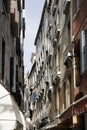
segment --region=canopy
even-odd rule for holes
[[[27,119],[26,121],[23,114],[20,110],[20,113],[22,121],[23,126],[23,130],[27,130],[25,129],[29,130],[29,128],[27,124]]]
[[[17,125],[19,125],[18,129],[19,127],[19,130],[23,127],[23,118],[21,118],[21,114],[22,116],[23,117],[22,113],[20,111],[18,106],[16,102],[12,96],[10,94],[4,87],[1,83],[0,85],[0,130],[12,130],[16,129]]]
[[[33,125],[30,119],[31,118],[26,118],[26,120],[28,124],[29,130],[32,130],[33,129]]]

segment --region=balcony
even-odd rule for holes
[[[54,48],[50,47],[48,55],[49,55],[50,58],[53,54],[53,49]]]
[[[49,21],[49,31],[51,29],[52,25],[51,21]]]
[[[70,52],[68,47],[67,47],[64,52],[63,55],[63,61],[64,65],[67,65],[69,60],[71,60],[72,56],[72,53]]]
[[[56,47],[57,43],[57,39],[55,35],[54,34],[53,41],[53,47]]]
[[[55,29],[55,33],[58,40],[60,32],[60,28],[59,24],[57,24]]]
[[[52,82],[53,84],[60,80],[61,71],[59,71],[58,65],[54,70],[52,76]]]
[[[47,76],[45,76],[45,83],[48,84],[49,84],[49,77]]]
[[[52,26],[52,24],[51,19],[48,23],[48,32],[50,33]]]
[[[54,4],[53,8],[52,12],[53,11],[52,15],[55,16],[55,14],[57,6],[55,5]]]
[[[65,0],[64,3],[64,7],[63,5],[64,9],[63,7],[63,13],[66,14],[67,14],[68,11],[70,7],[70,1],[72,0]]]

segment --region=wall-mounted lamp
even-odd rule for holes
[[[78,115],[73,115],[73,125],[77,124],[78,123],[77,116]]]

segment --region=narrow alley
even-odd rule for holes
[[[87,81],[87,18],[87,0],[37,0],[33,1],[27,0],[0,0],[0,62],[0,124],[0,130],[87,130]],[[37,20],[41,13],[39,24],[39,27],[37,24]],[[31,18],[32,19],[32,26],[33,27],[28,26]],[[27,11],[32,9],[32,16],[27,14],[31,13]],[[28,9],[28,3],[29,7],[33,5],[34,6]],[[36,8],[37,13],[33,14]],[[36,48],[33,50],[33,46]],[[31,28],[29,32],[29,27]],[[28,55],[28,60],[26,55]]]

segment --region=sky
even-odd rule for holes
[[[36,51],[34,43],[36,36],[40,21],[43,8],[45,0],[25,0],[25,12],[26,28],[25,33],[24,48],[24,59],[25,73],[29,72],[32,66],[31,61],[31,56],[32,52],[35,52]]]

